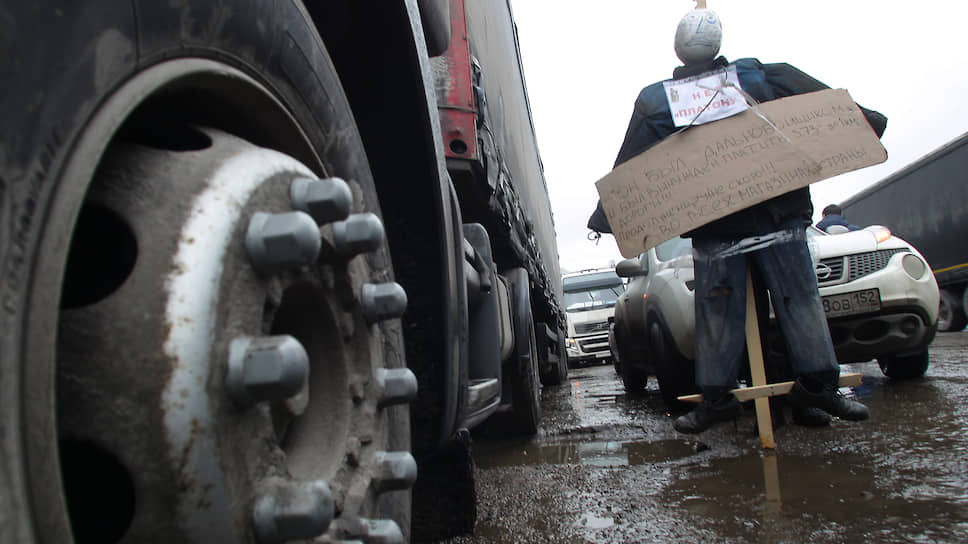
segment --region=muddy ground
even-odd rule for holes
[[[447,541],[454,544],[551,542],[586,543],[637,542],[968,542],[968,332],[939,334],[931,350],[931,364],[924,379],[896,382],[883,376],[876,363],[844,365],[842,371],[863,373],[863,385],[844,391],[871,407],[871,420],[859,423],[835,420],[830,427],[816,429],[787,424],[775,430],[776,451],[761,450],[752,409],[737,423],[721,424],[697,436],[680,435],[671,427],[675,414],[668,411],[653,380],[644,396],[628,397],[611,365],[571,370],[567,384],[542,391],[545,418],[538,436],[528,439],[498,442],[475,436],[474,451],[479,502],[475,534]]]

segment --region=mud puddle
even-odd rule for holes
[[[968,333],[940,336],[932,350],[929,371],[923,380],[897,381],[884,377],[875,363],[844,365],[842,371],[863,373],[863,384],[846,392],[871,408],[871,420],[859,423],[836,421],[828,428],[812,429],[789,424],[775,429],[776,451],[761,450],[751,410],[737,424],[720,424],[696,437],[678,434],[671,428],[675,414],[667,409],[654,381],[643,395],[628,396],[612,367],[593,367],[574,371],[565,384],[541,392],[545,417],[538,436],[516,440],[474,440],[479,506],[475,534],[451,539],[448,543],[640,543],[653,542],[717,543],[968,542]]]
[[[695,454],[696,445],[685,440],[670,439],[652,442],[646,441],[603,441],[571,442],[555,444],[543,444],[528,443],[517,446],[497,447],[488,444],[477,455],[479,468],[565,464],[579,464],[604,467],[632,466],[665,462],[686,457]]]

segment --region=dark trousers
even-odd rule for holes
[[[754,267],[758,279],[767,290],[786,345],[786,350],[794,376],[813,375],[826,380],[840,373],[819,295],[813,263],[809,253],[802,221],[794,220],[781,225],[783,240],[747,253],[730,252],[738,240],[694,238],[696,341],[696,381],[702,390],[734,388],[745,354],[746,282],[747,267]]]

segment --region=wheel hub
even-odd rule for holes
[[[399,436],[400,414],[393,408],[416,395],[416,380],[397,355],[383,351],[390,337],[399,343],[399,324],[386,321],[400,316],[407,303],[404,291],[360,254],[378,250],[383,244],[382,222],[373,214],[353,214],[353,186],[333,177],[320,180],[309,168],[285,155],[253,145],[217,130],[184,127],[199,145],[169,149],[130,143],[115,143],[100,168],[84,207],[110,220],[76,232],[68,269],[88,266],[92,254],[82,248],[101,248],[95,270],[65,288],[58,354],[58,414],[67,499],[75,531],[101,541],[154,540],[205,542],[277,542],[318,537],[369,539],[371,529],[392,541],[403,541],[395,521],[375,519],[386,492],[409,488],[416,476],[416,465]],[[109,460],[116,472],[91,470],[100,463],[79,462],[64,444],[83,444],[91,459]],[[134,243],[128,250],[105,251],[99,242],[120,230]],[[120,506],[134,497],[133,509],[99,508],[93,498],[108,489]]]

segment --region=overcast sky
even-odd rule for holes
[[[720,54],[731,60],[752,56],[764,62],[788,62],[832,87],[846,89],[857,103],[887,115],[888,125],[882,140],[889,157],[885,163],[812,184],[816,220],[825,204],[839,202],[968,131],[968,51],[968,2],[860,2],[848,0],[813,0],[793,3],[776,0],[708,0],[707,4],[722,20],[723,42]],[[673,50],[673,37],[680,17],[695,7],[695,2],[680,0],[510,0],[518,29],[522,58],[538,142],[554,212],[562,271],[604,266],[622,259],[611,235],[604,235],[598,245],[588,240],[586,222],[598,199],[594,183],[610,171],[631,115],[634,99],[643,86],[668,78],[680,63]]]

